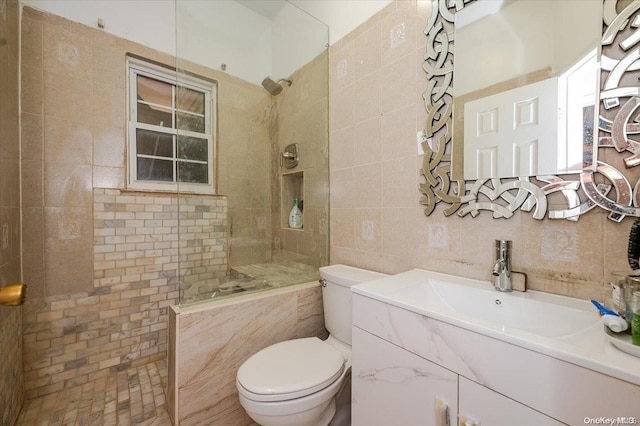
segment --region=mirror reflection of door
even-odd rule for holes
[[[453,177],[467,180],[578,173],[592,164],[592,146],[597,87],[597,47],[601,31],[602,3],[588,0],[496,0],[471,3],[455,14],[454,108],[453,156],[465,156],[453,160]]]

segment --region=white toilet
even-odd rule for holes
[[[322,289],[325,325],[330,334],[324,342],[316,337],[296,339],[278,343],[263,349],[246,360],[239,368],[236,383],[241,404],[252,419],[262,426],[327,426],[336,413],[336,399],[351,368],[351,350],[352,300],[350,287],[356,284],[384,278],[385,274],[378,273],[343,265],[334,265],[320,268],[323,285]]]

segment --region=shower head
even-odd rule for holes
[[[284,82],[290,86],[292,83],[292,81],[287,79],[281,79],[276,82],[269,77],[267,77],[262,81],[262,85],[271,95],[275,96],[279,94],[282,90],[282,85],[279,83]]]

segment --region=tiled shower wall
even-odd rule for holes
[[[198,288],[190,285],[194,276],[214,278],[227,272],[227,197],[203,196],[180,196],[122,192],[125,183],[126,101],[125,59],[128,52],[171,66],[173,58],[148,48],[25,6],[22,25],[22,123],[23,243],[25,278],[30,290],[23,317],[25,355],[24,366],[26,397],[33,398],[100,377],[129,365],[137,365],[166,356],[167,322],[166,307],[178,301],[178,254],[183,255],[180,270],[189,290],[197,292]],[[182,64],[196,73],[219,81],[219,106],[257,107],[265,96],[258,90],[252,99],[248,84],[201,67]],[[225,125],[220,125],[221,138],[235,139],[233,115],[241,112],[226,107]],[[229,182],[227,165],[236,163],[220,160],[220,187]],[[178,211],[188,228],[178,231]],[[218,155],[233,155],[222,151]]]
[[[328,212],[329,190],[328,157],[328,52],[325,52],[295,72],[290,77],[293,83],[274,98],[274,108],[277,112],[272,122],[273,151],[272,164],[273,170],[271,186],[272,190],[272,224],[274,239],[274,258],[296,261],[315,268],[328,264]],[[289,229],[286,219],[292,205],[284,205],[281,198],[283,189],[282,180],[289,173],[303,173],[304,226],[302,230]],[[285,146],[297,142],[299,151],[299,165],[292,169],[286,169],[279,164]]]
[[[0,287],[21,281],[20,226],[19,137],[19,69],[18,65],[19,51],[19,5],[17,0],[6,0],[1,2],[0,13],[0,81],[0,239]],[[24,398],[24,392],[22,368],[22,340],[21,336],[22,308],[0,306],[0,383],[0,424],[9,425],[15,422]]]
[[[44,395],[67,387],[102,378],[114,372],[164,358],[167,350],[167,307],[176,303],[178,296],[178,281],[187,282],[193,277],[200,279],[199,275],[214,275],[220,270],[226,274],[226,233],[219,228],[226,228],[226,199],[222,197],[163,197],[137,193],[125,193],[115,189],[94,189],[93,224],[94,279],[92,291],[32,300],[25,305],[24,333],[25,349],[25,385],[28,398]],[[198,239],[182,240],[179,235],[198,234]],[[178,259],[185,260],[186,268],[178,270]]]
[[[627,239],[632,218],[627,218],[620,224],[610,221],[603,210],[595,210],[580,217],[578,222],[545,219],[540,221],[531,218],[531,214],[519,211],[510,219],[493,219],[490,212],[483,212],[477,217],[443,216],[444,205],[439,205],[431,216],[425,217],[417,185],[424,182],[419,173],[423,159],[417,152],[416,132],[425,128],[426,113],[422,96],[428,86],[422,66],[427,47],[427,38],[424,31],[431,13],[432,1],[396,0],[330,48],[330,73],[331,261],[393,273],[419,267],[486,280],[491,279],[495,239],[513,239],[513,269],[527,273],[530,288],[585,298],[607,298],[609,271],[629,270],[626,258]]]

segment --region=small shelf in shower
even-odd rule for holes
[[[302,202],[299,206],[301,207],[303,218],[303,225],[304,223],[304,171],[297,171],[299,172],[283,173],[281,176],[281,215],[281,227],[288,230],[303,231],[305,226],[301,229],[294,229],[289,227],[288,218],[290,211],[294,204],[294,200],[297,199]]]

